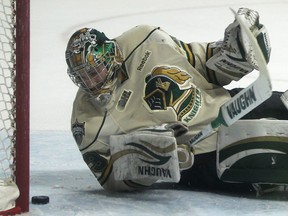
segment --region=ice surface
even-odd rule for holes
[[[97,0],[87,0],[83,1],[73,0],[31,0],[31,150],[31,188],[30,197],[37,195],[49,195],[50,203],[46,205],[30,205],[30,212],[23,215],[30,216],[82,216],[103,215],[107,216],[136,215],[173,215],[214,216],[259,215],[280,216],[288,215],[288,192],[280,192],[259,198],[249,195],[240,195],[211,192],[169,189],[156,189],[133,193],[110,193],[103,191],[85,164],[70,133],[70,117],[73,99],[77,89],[69,79],[66,73],[66,67],[64,55],[67,41],[71,34],[80,27],[93,27],[105,32],[110,37],[117,36],[127,29],[139,24],[149,24],[160,26],[171,34],[185,41],[213,41],[222,38],[225,27],[234,19],[228,7],[236,9],[241,6],[248,7],[258,10],[261,16],[260,20],[264,23],[269,31],[272,45],[272,54],[269,66],[274,90],[286,91],[288,78],[287,71],[288,65],[286,53],[287,46],[288,0],[220,0],[216,1],[208,0],[203,1],[189,0],[112,0],[105,2]],[[231,87],[245,86],[256,78],[253,73],[251,76],[231,85]]]
[[[288,214],[288,192],[278,192],[257,197],[252,194],[229,194],[225,193],[170,189],[165,188],[155,189],[140,192],[126,193],[113,193],[104,191],[90,172],[86,166],[71,136],[70,132],[60,131],[36,131],[31,133],[31,172],[30,183],[31,187],[30,196],[41,195],[46,195],[50,197],[50,203],[46,205],[36,205],[30,204],[30,213],[22,214],[26,216],[86,216],[99,215],[108,216],[125,216],[129,215],[138,216],[157,216],[163,215],[167,216],[188,215],[198,216],[211,215],[217,216],[256,215],[283,216]]]

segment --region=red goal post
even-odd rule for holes
[[[30,0],[0,0],[0,215],[6,215],[17,214],[29,211],[29,139],[30,135],[29,124],[30,78],[29,72],[30,70]]]

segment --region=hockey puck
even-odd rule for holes
[[[45,204],[49,203],[49,197],[47,196],[33,196],[31,201],[33,205],[34,204]]]

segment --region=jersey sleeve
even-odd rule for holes
[[[209,83],[215,84],[219,86],[223,86],[228,84],[233,80],[221,74],[217,73],[213,70],[209,69],[206,65],[206,62],[213,56],[217,54],[220,50],[220,46],[214,45],[217,43],[213,42],[196,42],[186,43],[174,37],[172,37],[175,43],[185,51],[186,57],[189,62]]]

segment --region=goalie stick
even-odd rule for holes
[[[205,127],[197,134],[188,141],[189,146],[193,146],[201,140],[212,134],[221,124],[227,127],[231,125],[266,100],[272,95],[272,87],[270,79],[266,61],[256,39],[248,27],[245,22],[246,22],[242,16],[238,16],[236,12],[232,8],[231,10],[236,18],[240,25],[242,31],[241,32],[244,43],[248,44],[250,48],[250,53],[253,49],[255,56],[256,60],[258,64],[259,70],[259,75],[257,79],[251,84],[247,87],[241,90],[241,91],[220,107],[218,115],[212,122]]]

